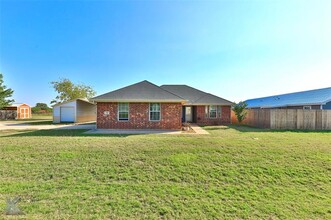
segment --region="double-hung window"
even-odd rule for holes
[[[222,112],[222,107],[221,106],[217,106],[217,117],[220,118],[221,118]]]
[[[216,118],[217,116],[217,106],[213,105],[212,105],[210,106],[209,107],[209,118]]]
[[[127,103],[118,103],[118,120],[121,121],[128,121],[129,119],[129,104]]]
[[[160,103],[150,103],[149,110],[149,117],[150,121],[159,121],[161,117],[161,108]]]

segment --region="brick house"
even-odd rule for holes
[[[97,103],[97,128],[102,129],[181,129],[183,122],[187,122],[196,123],[200,125],[214,125],[227,124],[231,122],[231,108],[232,102],[226,100],[216,96],[185,85],[166,85],[158,86],[145,80],[141,82],[92,98],[91,100]]]

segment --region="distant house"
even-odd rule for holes
[[[168,85],[158,86],[145,80],[141,82],[92,98],[91,100],[97,103],[97,128],[110,129],[181,129],[183,122],[191,122],[203,125],[212,125],[227,124],[231,122],[231,108],[232,102],[219,97],[196,89],[185,85]]]
[[[313,90],[298,92],[285,94],[266,97],[246,100],[247,105],[248,104],[247,108],[262,108],[285,109],[331,109],[331,87],[327,87],[329,88],[325,88]]]
[[[12,110],[17,112],[16,120],[17,119],[27,119],[32,117],[31,112],[31,107],[28,105],[24,103],[15,103],[10,106],[3,107],[2,109],[5,110]]]
[[[71,100],[66,102],[60,103],[53,106],[53,123],[70,122],[86,122],[95,121],[96,119],[96,106],[94,103],[90,102],[86,99],[82,99],[78,98],[78,99]]]

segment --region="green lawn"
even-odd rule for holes
[[[234,127],[206,127],[212,135],[135,135],[91,136],[83,135],[83,130],[73,131],[64,130],[56,131],[0,131],[0,210],[4,210],[6,197],[21,196],[20,208],[26,213],[25,218],[30,219],[153,219],[161,218],[170,219],[318,219],[331,219],[331,132],[303,132],[273,131]],[[0,214],[0,218],[7,217]]]
[[[53,117],[52,114],[32,114],[32,117],[27,119],[8,120],[0,120],[0,121],[4,121],[13,123],[24,124],[35,124],[33,123],[38,124],[39,121],[42,124],[46,124],[46,121],[48,124],[52,124]]]
[[[20,124],[37,125],[49,125],[53,124],[53,118],[52,114],[32,114],[32,117],[28,119],[24,119],[10,120],[0,120],[0,121],[4,121],[9,122],[13,124]]]

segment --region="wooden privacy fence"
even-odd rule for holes
[[[0,120],[12,120],[16,119],[17,115],[17,111],[13,110],[0,110]]]
[[[263,128],[278,129],[293,129],[316,130],[331,130],[331,110],[314,110],[292,109],[247,109],[247,118],[241,123],[243,124],[255,127]],[[238,122],[233,111],[231,115],[233,125],[238,123]]]

